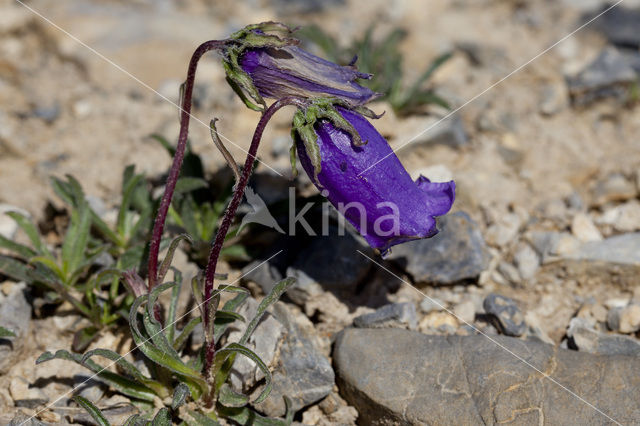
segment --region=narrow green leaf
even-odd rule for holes
[[[164,278],[170,267],[176,250],[182,241],[187,241],[192,242],[191,238],[186,234],[181,234],[172,240],[168,250],[167,254],[161,264],[158,273],[158,282],[161,283],[163,282]]]
[[[180,351],[187,340],[189,336],[193,331],[197,324],[202,323],[202,317],[198,316],[190,320],[173,342],[173,346],[176,351]]]
[[[37,252],[43,255],[51,255],[45,244],[40,238],[39,232],[33,223],[25,216],[20,213],[16,212],[7,212],[5,214],[11,217],[25,233],[31,242],[33,246]]]
[[[134,192],[137,187],[143,178],[143,175],[135,175],[126,181],[123,188],[122,199],[118,214],[116,225],[118,234],[122,236],[126,235],[126,221],[127,213],[131,204],[131,200]]]
[[[244,334],[238,343],[241,345],[245,345],[251,335],[269,306],[276,302],[289,287],[295,283],[295,278],[289,277],[276,284],[271,290],[268,295],[265,296],[259,305],[257,309],[256,315],[249,324]]]
[[[162,407],[156,414],[153,419],[151,423],[151,426],[170,426],[172,425],[171,418],[169,411],[166,407]]]
[[[241,315],[237,313],[232,311],[222,310],[217,310],[216,313],[216,318],[228,320],[232,321],[232,322],[237,320],[243,322],[245,322],[245,318]]]
[[[44,266],[53,272],[56,276],[58,281],[66,281],[65,279],[66,277],[61,267],[56,262],[56,261],[49,257],[43,256],[37,256],[30,259],[30,263],[34,264],[38,263]]]
[[[220,426],[220,423],[216,420],[212,419],[212,418],[198,412],[192,410],[188,410],[188,414],[192,417],[195,423],[190,423],[190,425],[199,426]],[[248,425],[251,423],[239,423]]]
[[[13,258],[1,255],[0,256],[0,273],[16,281],[24,281],[30,283],[34,281],[33,277],[29,273],[30,269],[29,266]]]
[[[225,260],[230,261],[245,261],[250,260],[250,256],[246,248],[242,245],[238,244],[234,244],[234,245],[223,247],[220,254]]]
[[[246,293],[241,293],[232,299],[226,302],[222,308],[222,310],[227,311],[236,311],[245,301],[248,297],[248,293],[244,292]],[[221,337],[231,323],[227,322],[223,324],[216,321],[214,331],[214,341],[219,341]]]
[[[176,186],[174,192],[177,195],[191,192],[200,189],[209,187],[207,181],[201,178],[186,176],[181,178],[176,182]]]
[[[174,390],[174,392],[171,406],[172,410],[176,410],[185,403],[186,399],[190,394],[189,391],[189,387],[183,383],[179,383]]]
[[[82,355],[69,352],[65,350],[59,350],[54,354],[47,352],[43,353],[36,361],[36,365],[53,359],[62,359],[75,362],[87,368],[97,374],[97,378],[125,395],[145,401],[153,402],[155,398],[154,392],[146,386],[135,382],[125,377],[107,370],[91,360],[87,360],[83,364],[82,359]]]
[[[218,402],[223,405],[227,407],[243,407],[249,403],[249,397],[243,394],[238,393],[233,390],[227,383],[224,383],[220,389],[218,397]]]
[[[76,271],[83,262],[89,239],[89,235],[91,223],[91,216],[87,201],[82,200],[79,205],[78,209],[73,211],[71,217],[71,222],[64,240],[62,248],[62,257],[63,261],[68,263],[68,273],[72,273]]]
[[[50,183],[53,188],[55,193],[67,204],[72,207],[76,207],[72,189],[68,183],[61,180],[53,176]]]
[[[147,422],[143,419],[141,417],[139,414],[135,414],[131,416],[124,422],[123,426],[146,426]]]
[[[265,400],[271,391],[272,385],[272,379],[271,374],[267,366],[256,353],[241,344],[235,343],[231,343],[226,346],[218,350],[215,356],[214,365],[219,367],[222,366],[229,356],[233,354],[240,354],[248,358],[254,362],[263,373],[265,376],[265,386],[259,396],[255,399],[254,403],[259,403]],[[222,382],[218,385],[222,386]]]
[[[452,52],[448,52],[439,56],[433,61],[429,67],[418,79],[411,88],[409,92],[412,93],[417,92],[422,84],[431,78],[432,74],[441,66],[452,57]]]
[[[160,295],[160,294],[168,289],[176,287],[179,284],[172,282],[168,282],[155,287],[148,296],[146,309],[143,315],[143,323],[147,333],[151,338],[153,343],[157,348],[171,356],[172,358],[179,359],[179,354],[174,350],[165,333],[165,329],[159,321],[155,317],[155,306]]]
[[[34,250],[22,244],[17,243],[0,235],[0,247],[8,250],[16,254],[25,259],[29,259],[37,254]]]
[[[137,298],[132,305],[130,312],[129,320],[131,328],[133,340],[137,347],[152,361],[176,373],[192,379],[201,387],[201,391],[206,390],[206,382],[201,378],[199,373],[185,365],[180,358],[172,358],[169,354],[162,351],[150,343],[150,338],[145,338],[141,333],[138,323],[137,312],[140,306],[147,301],[148,295],[144,295]]]
[[[84,363],[94,356],[101,356],[115,362],[128,376],[151,389],[162,398],[168,396],[168,390],[160,383],[143,375],[136,366],[125,359],[119,354],[111,350],[98,348],[85,353],[81,360]]]
[[[167,150],[170,156],[173,157],[175,154],[175,149],[169,141],[161,135],[157,134],[153,134],[149,136],[156,141],[163,147]]]
[[[1,326],[0,327],[0,338],[16,337],[16,335],[13,331],[8,329]]]
[[[102,413],[92,402],[85,398],[78,395],[73,397],[74,401],[77,403],[89,413],[93,419],[97,422],[99,426],[111,426],[107,419]]]
[[[81,329],[74,333],[74,336],[72,344],[72,349],[76,352],[81,352],[85,350],[89,345],[93,341],[99,336],[99,329],[94,326],[89,326]]]

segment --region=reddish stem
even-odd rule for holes
[[[300,107],[304,105],[304,101],[298,97],[290,96],[278,100],[264,110],[255,130],[252,140],[239,181],[236,183],[232,199],[226,210],[212,247],[205,272],[204,285],[204,297],[205,309],[204,328],[208,329],[207,325],[213,319],[208,305],[214,290],[214,278],[219,257],[224,241],[236,212],[241,201],[251,173],[253,169],[253,164],[255,160],[258,147],[267,124],[274,114],[284,106],[293,105]],[[206,342],[205,361],[205,377],[209,378],[215,353],[215,341]]]
[[[157,283],[158,258],[161,241],[167,214],[169,209],[174,191],[181,169],[186,147],[194,83],[197,65],[198,61],[207,51],[220,48],[227,42],[213,39],[200,45],[195,51],[192,56],[189,64],[187,78],[185,83],[181,109],[180,131],[177,145],[171,168],[167,180],[165,189],[154,224],[150,246],[148,264],[148,288],[149,292]]]

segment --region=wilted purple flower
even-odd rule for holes
[[[355,128],[366,145],[355,146],[349,133],[335,127],[331,122],[323,120],[316,123],[315,129],[321,162],[321,169],[315,181],[312,161],[300,137],[296,138],[298,155],[305,170],[320,189],[328,191],[328,199],[364,237],[371,246],[385,253],[391,246],[415,239],[432,237],[438,232],[434,216],[443,215],[449,211],[455,198],[455,185],[453,181],[438,183],[432,182],[421,176],[415,183],[411,178],[391,149],[388,143],[366,119],[354,111],[336,106],[337,111]],[[366,168],[384,158],[382,162],[374,169],[360,175]]]
[[[357,71],[356,66],[340,66],[316,56],[294,45],[288,45],[283,47],[248,48],[241,56],[238,62],[243,71],[248,74],[261,96],[269,98],[282,98],[288,96],[297,96],[307,98],[327,96],[335,97],[353,106],[361,106],[381,95],[356,83],[356,79],[369,79],[371,75]]]

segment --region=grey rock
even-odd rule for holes
[[[319,351],[319,338],[312,323],[302,314],[297,315],[283,303],[279,302],[274,306],[274,315],[284,326],[287,332],[286,336],[279,349],[279,355],[277,365],[273,373],[273,388],[268,398],[263,402],[255,406],[258,410],[270,416],[276,417],[284,416],[286,409],[283,397],[288,396],[292,402],[291,409],[296,412],[301,408],[319,401],[332,391],[335,381],[335,375],[328,358]]]
[[[592,28],[597,30],[603,33],[611,43],[622,47],[638,49],[640,46],[640,33],[638,29],[640,26],[640,10],[627,8],[623,6],[617,6],[593,21]],[[601,11],[595,12],[584,17],[585,22],[591,19],[610,5],[606,4]]]
[[[505,261],[501,261],[497,267],[498,272],[511,283],[516,284],[520,282],[521,280],[520,274],[517,269],[514,265],[510,263]]]
[[[8,389],[16,407],[34,408],[47,403],[49,399],[42,389],[30,386],[30,384],[24,377],[13,377],[9,385],[9,389]]]
[[[415,141],[416,146],[423,144],[440,144],[449,146],[453,148],[460,148],[469,144],[469,139],[462,120],[458,114],[454,114],[438,122],[438,124],[430,128]]]
[[[262,261],[256,260],[245,266],[242,270],[242,277],[243,281],[252,281],[259,285],[265,294],[268,294],[275,285],[284,278],[275,265],[268,261]]]
[[[420,304],[420,308],[423,313],[429,313],[433,311],[441,311],[445,309],[446,305],[443,301],[437,298],[431,297],[427,297],[422,300]]]
[[[319,290],[328,290],[341,294],[354,294],[358,284],[368,272],[371,266],[371,262],[364,261],[362,256],[357,251],[369,252],[371,251],[349,233],[343,236],[332,234],[328,236],[314,238],[309,246],[302,250],[291,267],[287,271],[287,276],[292,276],[299,279],[287,293],[290,298],[297,303],[302,304],[310,297],[316,295]]]
[[[571,343],[580,351],[596,354],[605,355],[619,355],[640,356],[640,342],[634,339],[625,336],[617,335],[611,335],[597,331],[590,324],[586,319],[576,317],[571,319],[567,332],[567,336],[571,339]]]
[[[24,414],[20,413],[15,416],[8,424],[8,426],[47,426],[48,424],[41,421],[34,417]]]
[[[529,280],[533,278],[538,270],[540,265],[540,260],[536,252],[527,244],[523,244],[515,254],[514,258],[520,277],[525,280]]]
[[[622,333],[633,333],[640,330],[640,304],[635,303],[631,303],[623,307],[617,307],[610,309],[607,315],[607,324],[610,330]]]
[[[505,296],[493,293],[484,298],[483,306],[486,314],[490,316],[494,321],[494,325],[504,334],[510,336],[519,336],[523,335],[527,328],[524,320],[524,316],[513,300]]]
[[[567,105],[566,90],[562,90],[562,89],[553,85],[545,85],[540,92],[540,98],[538,103],[538,107],[541,114],[547,116],[552,116],[558,113]]]
[[[371,313],[358,316],[353,321],[354,326],[360,328],[385,328],[389,327],[417,329],[417,318],[415,304],[406,302],[400,303],[389,304],[382,307]]]
[[[290,136],[280,136],[274,138],[272,144],[271,150],[271,154],[275,157],[288,156],[291,145],[292,144]]]
[[[453,307],[453,313],[459,321],[466,325],[471,323],[474,321],[476,312],[476,307],[472,300],[466,300],[458,304]]]
[[[640,386],[640,358],[633,356],[604,356],[559,349],[543,343],[500,336],[492,337],[501,347],[483,336],[432,336],[400,329],[346,329],[338,335],[333,355],[339,387],[344,398],[359,411],[359,423],[370,425],[397,424],[419,425],[428,424],[496,424],[510,422],[514,424],[565,424],[569,418],[572,424],[605,424],[609,421],[601,412],[623,424],[636,422],[640,415],[636,392]],[[600,410],[596,411],[568,392],[567,387]],[[566,389],[543,377],[543,372],[548,374]],[[527,360],[528,365],[513,355]]]
[[[86,195],[85,197],[90,207],[99,217],[104,219],[106,215],[109,211],[104,201],[99,197],[92,195]]]
[[[612,173],[598,180],[591,191],[594,206],[601,206],[608,203],[624,201],[635,198],[638,194],[638,189],[632,179],[620,173]]]
[[[589,242],[583,244],[567,256],[568,258],[585,261],[596,261],[626,265],[640,265],[640,232],[629,233],[611,237],[600,241]]]
[[[0,374],[7,372],[20,356],[30,327],[31,319],[31,305],[29,304],[25,295],[27,287],[25,283],[19,283],[12,286],[6,296],[0,291],[0,325],[14,332],[16,336],[9,339],[0,339]]]
[[[568,87],[574,105],[585,105],[601,98],[612,97],[624,100],[626,98],[630,85],[634,84],[637,78],[636,72],[623,55],[615,47],[606,47],[594,61],[576,75],[567,78]]]
[[[506,51],[499,47],[485,45],[472,41],[456,42],[456,48],[465,54],[469,59],[472,65],[483,67],[491,67],[495,69],[499,69],[508,65],[508,57]],[[499,63],[502,67],[497,67]]]
[[[556,249],[561,238],[561,233],[550,231],[534,231],[527,235],[528,240],[532,245],[538,254],[543,264],[556,257]]]
[[[285,330],[284,326],[269,313],[267,312],[264,316],[247,342],[246,346],[253,351],[268,365],[272,365],[274,360],[279,343],[284,338]],[[254,362],[245,357],[238,357],[235,362],[231,371],[231,383],[236,391],[243,392],[253,388],[258,381],[264,378],[264,375]],[[250,298],[236,311],[245,318],[246,322],[244,323],[237,321],[232,324],[229,328],[228,337],[228,341],[237,342],[244,333],[249,322],[255,317],[259,303],[254,298]]]
[[[57,101],[52,104],[48,105],[38,105],[34,108],[32,112],[34,116],[43,120],[48,124],[52,123],[59,117],[61,108]]]
[[[488,250],[476,223],[465,212],[456,212],[443,217],[438,220],[439,233],[432,238],[413,241],[394,247],[388,258],[403,267],[413,278],[417,282],[446,285],[469,279],[475,279],[487,267],[489,258]]]
[[[76,393],[94,403],[94,404],[98,402],[104,395],[107,387],[102,383],[87,376],[83,375],[75,375],[74,378],[74,388]]]

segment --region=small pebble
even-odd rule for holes
[[[386,305],[371,313],[362,315],[354,318],[353,325],[359,328],[389,328],[389,327],[417,329],[417,318],[415,304],[406,302],[404,303],[397,303]]]
[[[634,333],[640,329],[640,304],[632,303],[624,307],[617,307],[609,310],[607,317],[607,325],[611,330],[626,334]]]
[[[514,258],[520,277],[525,280],[528,280],[534,277],[538,269],[539,269],[540,261],[539,257],[532,247],[527,244],[523,244],[515,254]]]
[[[470,300],[465,301],[458,304],[453,308],[453,312],[456,316],[460,322],[467,324],[468,323],[473,323],[475,316],[476,310],[475,312],[475,307],[474,303]]]
[[[526,331],[526,326],[523,314],[512,299],[501,295],[492,293],[485,298],[483,305],[485,312],[495,320],[495,324],[505,335],[519,337]]]
[[[15,405],[18,407],[34,408],[42,404],[45,404],[49,400],[42,390],[36,387],[30,387],[28,381],[21,377],[13,377],[9,385],[9,391],[13,400]]]
[[[454,334],[459,325],[457,319],[452,315],[446,312],[435,312],[435,311],[426,315],[419,323],[419,330],[428,334],[436,332],[447,334]]]
[[[520,282],[521,278],[517,268],[513,264],[503,261],[498,264],[498,272],[506,279],[511,283],[516,284]]]
[[[446,307],[445,303],[441,300],[437,298],[431,297],[425,297],[420,304],[420,308],[423,313],[429,313],[435,311],[442,311]]]
[[[603,239],[602,235],[591,219],[587,214],[583,213],[579,213],[574,216],[572,221],[571,228],[573,235],[583,242],[597,241],[601,241]]]

